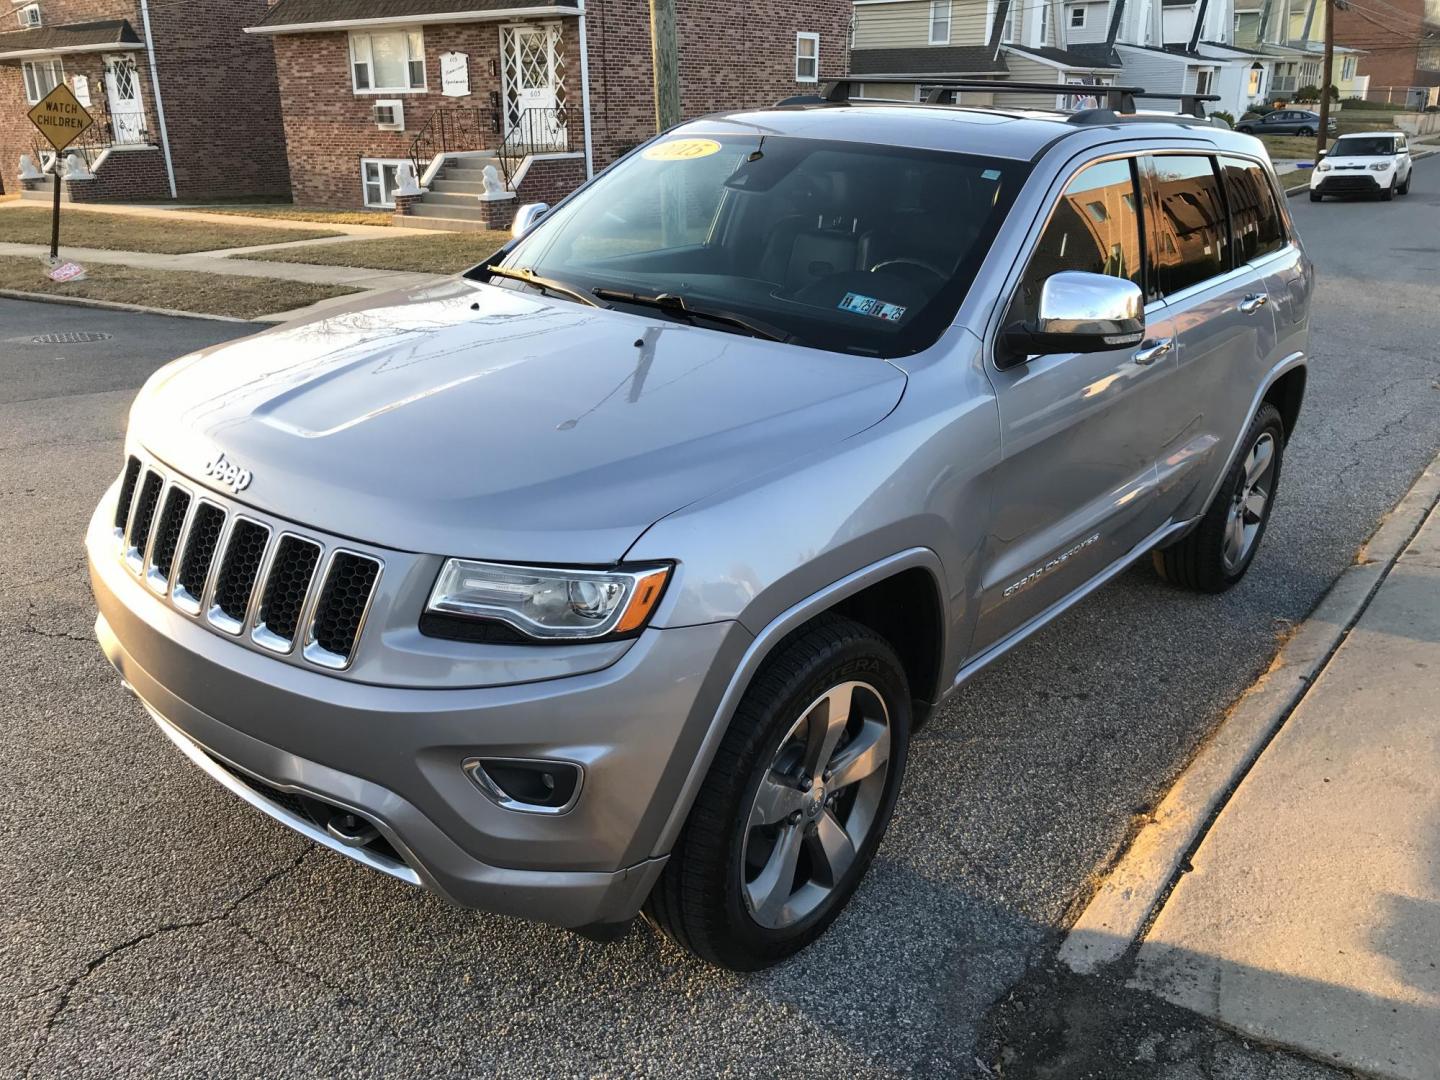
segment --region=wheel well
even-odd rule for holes
[[[1298,366],[1280,377],[1266,392],[1264,400],[1273,405],[1280,412],[1287,441],[1292,434],[1297,421],[1306,385],[1306,369]]]
[[[916,722],[922,721],[927,705],[935,701],[940,673],[943,634],[940,596],[934,577],[923,569],[913,568],[876,583],[836,604],[830,611],[844,615],[868,627],[887,639],[898,655],[917,703]]]

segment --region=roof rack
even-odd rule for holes
[[[997,79],[954,79],[919,76],[849,76],[827,82],[822,88],[818,100],[831,104],[849,102],[853,86],[867,84],[922,85],[928,88],[925,104],[945,104],[948,97],[953,104],[955,93],[966,90],[1041,93],[1104,99],[1104,107],[1077,111],[1070,115],[1069,122],[1079,124],[1105,124],[1137,119],[1136,98],[1180,101],[1180,115],[1207,119],[1202,102],[1222,100],[1218,94],[1148,92],[1142,87],[1093,84],[1070,84],[1023,82]],[[801,104],[800,100],[791,97],[786,103]],[[807,96],[807,102],[818,99]]]

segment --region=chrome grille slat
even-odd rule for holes
[[[114,526],[116,534],[123,537],[127,527],[137,482],[139,478],[141,463],[137,457],[130,455],[127,460],[118,495],[114,520]]]
[[[168,592],[180,539],[191,510],[193,501],[190,491],[172,482],[167,488],[163,497],[145,565],[145,576],[148,584],[162,594]]]
[[[335,670],[343,670],[351,664],[384,565],[372,556],[337,548],[332,554],[324,575],[321,589],[310,616],[303,656],[313,663]]]
[[[155,593],[166,598],[173,607],[210,628],[298,662],[340,672],[352,664],[385,562],[375,554],[330,546],[324,540],[290,530],[282,521],[269,523],[182,478],[131,453],[121,476],[114,519],[121,560]]]
[[[280,652],[288,652],[294,644],[313,584],[323,548],[315,542],[287,533],[280,537],[273,550],[271,563],[264,574],[264,584],[252,634],[252,640],[266,648]]]
[[[155,469],[149,469],[145,473],[131,510],[125,541],[125,558],[136,572],[140,572],[149,544],[150,535],[164,482],[163,477]]]
[[[249,619],[253,601],[264,565],[271,534],[269,527],[251,518],[236,516],[229,532],[214,581],[207,617],[212,624],[230,634],[240,634]]]
[[[215,562],[215,555],[228,518],[225,509],[204,498],[196,500],[182,543],[182,555],[171,596],[176,606],[190,615],[198,615]]]

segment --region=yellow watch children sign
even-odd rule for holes
[[[79,102],[68,85],[62,82],[31,109],[28,115],[34,125],[58,153],[64,150],[87,131],[94,123],[94,118]]]

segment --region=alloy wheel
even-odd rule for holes
[[[1223,550],[1224,561],[1228,570],[1233,571],[1244,565],[1253,552],[1260,531],[1264,523],[1273,485],[1273,477],[1277,457],[1274,436],[1268,431],[1261,434],[1244,459],[1242,478],[1236,489],[1226,521]]]
[[[760,926],[778,930],[796,924],[819,910],[835,892],[873,830],[884,797],[890,758],[891,731],[889,714],[881,693],[866,682],[850,681],[832,687],[804,709],[779,746],[761,778],[749,812],[741,858],[742,890],[747,911]]]

